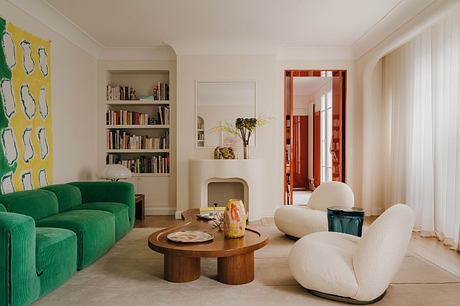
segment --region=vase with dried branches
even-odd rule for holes
[[[249,159],[249,144],[251,136],[252,136],[257,128],[262,126],[268,123],[269,119],[258,117],[260,118],[237,118],[234,124],[228,123],[224,123],[222,126],[214,128],[214,130],[226,132],[235,136],[237,136],[242,140],[243,146],[243,151],[244,159]]]

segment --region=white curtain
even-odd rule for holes
[[[385,123],[385,205],[389,206],[399,202],[405,202],[413,208],[416,216],[416,229],[428,236],[434,235],[449,245],[455,246],[459,241],[460,218],[460,9],[457,9],[446,18],[390,54],[383,58],[384,78]]]

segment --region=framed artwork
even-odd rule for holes
[[[29,190],[46,186],[53,181],[52,130],[51,99],[50,68],[50,42],[37,37],[25,31],[0,17],[0,32],[2,36],[2,45],[0,49],[0,100],[2,107],[0,114],[0,190],[2,194],[24,190]]]

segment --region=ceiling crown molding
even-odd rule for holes
[[[39,20],[42,23],[91,55],[96,58],[98,58],[103,46],[97,41],[70,20],[44,1],[13,0],[6,0],[20,9]]]
[[[121,47],[107,47],[102,49],[99,56],[99,59],[104,60],[164,60],[176,60],[176,55],[174,51],[170,46],[164,45],[152,47],[127,47],[129,48]]]
[[[355,59],[359,58],[375,47],[405,24],[407,23],[434,3],[437,2],[454,2],[459,0],[402,0],[362,36],[353,44],[354,54]]]
[[[191,41],[182,40],[178,41],[170,41],[164,42],[172,47],[177,55],[276,55],[280,42],[266,41],[210,41],[206,40],[198,41]]]
[[[177,55],[269,55],[276,56],[276,60],[352,60],[354,55],[352,47],[346,46],[307,46],[291,44],[286,44],[285,42],[271,41],[170,41],[165,43],[172,47]]]
[[[354,51],[352,47],[348,46],[313,46],[291,45],[283,45],[278,49],[277,56],[277,60],[354,60]]]

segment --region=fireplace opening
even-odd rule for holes
[[[207,201],[208,207],[213,207],[216,202],[218,206],[226,206],[229,199],[238,199],[242,200],[245,205],[246,209],[248,209],[247,199],[245,196],[245,186],[242,181],[231,180],[233,181],[226,180],[218,181],[209,182],[207,186]]]

